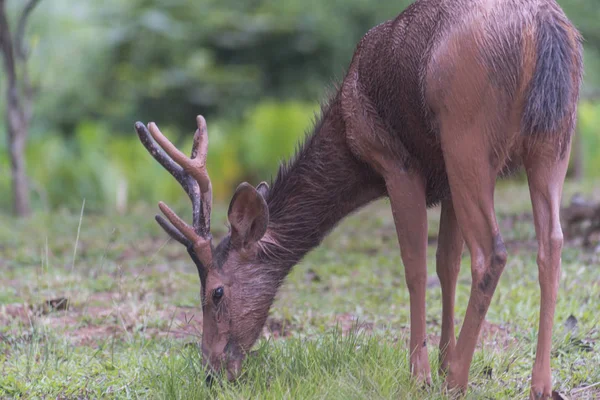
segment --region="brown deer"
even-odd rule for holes
[[[440,357],[448,388],[465,392],[469,369],[480,330],[508,256],[493,211],[495,181],[524,165],[528,180],[539,247],[538,258],[541,308],[537,349],[531,384],[531,399],[551,398],[552,388],[550,362],[552,329],[558,287],[563,239],[558,210],[569,157],[582,73],[581,37],[554,0],[418,0],[395,18],[371,29],[358,45],[342,84],[322,109],[322,115],[292,161],[281,167],[270,188],[265,182],[255,187],[243,182],[236,190],[228,209],[230,231],[215,248],[210,233],[211,185],[205,165],[208,141],[205,120],[198,116],[191,157],[185,156],[164,137],[154,123],[135,125],[143,145],[181,184],[192,201],[193,226],[189,226],[163,203],[158,205],[171,224],[158,215],[157,220],[167,233],[186,247],[200,274],[203,315],[202,351],[206,365],[217,373],[223,366],[230,380],[240,375],[242,361],[259,336],[279,286],[289,272],[345,216],[377,198],[389,196],[410,296],[410,370],[419,381],[430,382],[425,320],[427,223],[426,208],[441,203],[437,267],[443,299]],[[472,286],[467,312],[457,341],[454,328],[454,299],[464,240],[471,255]]]

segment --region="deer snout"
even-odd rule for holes
[[[242,359],[231,359],[227,364],[227,368],[226,368],[228,380],[232,381],[236,380],[239,376],[241,372]]]
[[[203,346],[202,349],[202,362],[206,372],[206,381],[208,385],[212,384],[214,378],[222,372],[225,372],[229,381],[234,381],[239,377],[244,357],[242,353],[236,350],[235,346],[226,346],[225,351],[218,353],[212,352]]]
[[[206,382],[210,385],[219,374],[222,368],[225,363],[225,352],[217,353],[207,348],[203,342],[202,349],[202,355],[201,359],[206,375]]]
[[[241,372],[242,367],[242,363],[245,357],[245,354],[238,345],[229,342],[225,349],[226,359],[226,369],[228,380],[231,381],[236,380],[239,376]]]

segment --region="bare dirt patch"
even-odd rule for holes
[[[84,304],[70,305],[67,309],[61,301],[56,307],[47,306],[56,302],[45,302],[41,305],[13,304],[0,306],[0,324],[9,328],[2,338],[17,337],[33,326],[68,339],[75,345],[98,346],[113,340],[125,340],[133,335],[142,335],[147,338],[173,338],[196,342],[201,341],[202,331],[202,313],[200,309],[193,307],[161,306],[158,307],[121,298],[118,293],[105,292],[92,294]],[[296,328],[290,321],[274,318],[269,318],[263,330],[264,337],[277,339],[290,336]],[[43,307],[44,312],[38,312]]]
[[[496,349],[502,350],[517,344],[518,343],[515,337],[511,334],[510,329],[506,326],[495,324],[484,320],[478,342],[478,346],[492,347]]]
[[[374,328],[374,324],[370,322],[366,321],[362,321],[354,315],[350,313],[342,313],[344,314],[339,314],[334,317],[332,323],[333,326],[337,326],[341,331],[344,336],[352,331],[360,331],[368,333],[372,332]]]
[[[46,313],[35,312],[36,308],[25,304],[15,304],[5,305],[0,308],[0,323],[4,326],[13,326],[3,337],[16,337],[33,326],[45,329],[49,333],[54,333],[66,338],[76,345],[95,347],[114,340],[126,340],[134,335],[142,335],[147,338],[171,338],[195,342],[200,342],[202,334],[202,310],[192,307],[167,306],[158,308],[129,301],[120,301],[117,293],[95,293],[85,305],[71,305],[67,308],[53,309]],[[483,346],[504,349],[516,343],[507,327],[485,321],[478,343],[478,349]],[[358,331],[369,334],[374,330],[375,326],[372,322],[360,320],[350,312],[332,316],[328,324],[339,329],[343,335]],[[269,317],[263,329],[262,337],[277,339],[289,337],[301,329],[288,320]],[[436,347],[439,343],[440,335],[429,333],[428,342]],[[410,333],[408,326],[399,329],[397,337],[403,337],[408,340]]]
[[[573,390],[570,395],[569,400],[583,400],[600,399],[600,382],[593,387],[586,387],[578,389]]]
[[[23,304],[8,304],[0,306],[0,324],[5,327],[14,321],[18,323],[24,324],[28,322],[31,318],[33,314],[30,308]]]

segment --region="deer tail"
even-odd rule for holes
[[[526,93],[524,110],[522,116],[522,134],[529,136],[559,136],[562,143],[568,143],[574,129],[576,120],[576,105],[578,100],[582,74],[582,52],[581,37],[578,32],[565,17],[555,10],[543,10],[537,17],[535,35],[536,64]]]

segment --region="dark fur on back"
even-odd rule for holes
[[[526,135],[571,135],[575,125],[575,116],[570,115],[572,108],[573,98],[577,96],[581,79],[581,74],[573,74],[573,71],[582,71],[581,40],[579,35],[573,37],[573,32],[576,32],[560,12],[548,6],[537,15],[535,40],[537,56],[534,74],[529,86],[524,110],[522,118],[522,133]],[[573,45],[574,39],[577,43],[577,49]],[[575,61],[577,68],[572,68]]]

